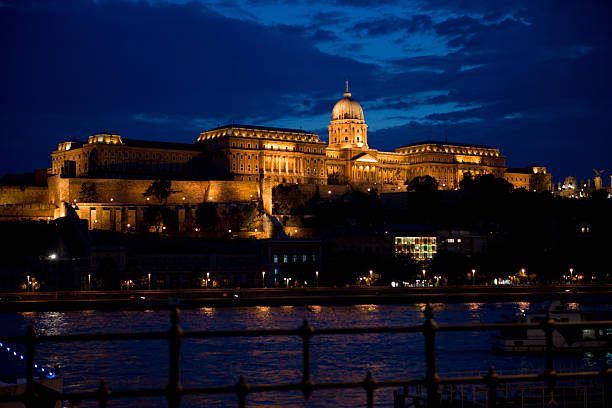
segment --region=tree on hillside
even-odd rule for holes
[[[144,219],[147,225],[155,228],[155,232],[161,233],[163,229],[173,223],[172,218],[175,213],[170,209],[163,205],[151,205],[147,207],[144,213]]]
[[[156,180],[142,193],[143,197],[155,197],[160,205],[166,205],[168,197],[172,194],[181,192],[177,190],[172,190],[172,181],[164,179],[159,179],[161,180]]]
[[[297,214],[303,207],[303,198],[300,186],[295,184],[287,185],[281,185],[283,184],[275,186],[272,190],[273,206],[273,214]]]
[[[542,172],[534,173],[530,178],[530,191],[534,191],[539,193],[542,192],[548,192],[550,184],[550,175]]]
[[[225,226],[228,230],[232,230],[234,232],[238,232],[241,228],[243,224],[244,218],[242,209],[235,205],[229,209],[224,211],[223,214]]]
[[[471,172],[467,171],[469,172],[464,173],[462,178],[459,184],[461,190],[468,190],[472,188],[474,182],[474,178]]]
[[[349,179],[343,174],[336,172],[334,172],[328,175],[328,177],[327,184],[332,185],[345,185],[349,184]]]
[[[246,206],[242,208],[242,223],[241,227],[248,231],[252,231],[256,228],[261,228],[263,212],[263,209],[259,206]]]
[[[500,195],[510,193],[513,189],[513,185],[503,178],[496,177],[492,174],[479,175],[473,178],[469,172],[464,175],[464,177],[460,183],[460,188],[463,190],[469,190],[477,194]]]
[[[92,182],[93,183],[82,183],[80,192],[79,193],[79,199],[81,202],[92,203],[98,201],[98,196],[96,188],[96,184]]]
[[[216,207],[213,203],[209,202],[202,202],[196,210],[196,226],[203,229],[214,230],[219,224],[219,218]]]
[[[405,185],[407,185],[407,190],[414,192],[432,192],[438,190],[438,181],[434,178],[428,175],[423,176],[419,176],[415,177],[410,181],[406,180]]]

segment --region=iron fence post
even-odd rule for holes
[[[239,404],[239,408],[245,408],[246,406],[246,397],[249,391],[249,387],[243,375],[240,375],[238,383],[236,385],[236,393],[238,397]]]
[[[180,316],[180,312],[176,307],[171,313],[171,321],[172,325],[168,332],[169,348],[169,383],[167,388],[168,402],[169,408],[180,408],[182,387],[180,381],[180,346],[183,334],[183,331],[179,325]]]
[[[553,389],[555,385],[556,381],[556,373],[554,367],[554,359],[553,342],[552,338],[555,327],[555,322],[552,316],[550,311],[548,311],[546,316],[546,320],[542,322],[542,326],[545,332],[546,348],[546,370],[545,374],[546,380],[548,386],[551,399],[553,395]]]
[[[97,391],[98,395],[99,408],[106,408],[107,406],[107,401],[109,400],[111,393],[105,382],[105,381],[102,380]]]
[[[435,344],[435,337],[437,326],[433,318],[433,311],[431,305],[427,303],[424,314],[426,319],[423,325],[423,333],[425,337],[426,361],[426,377],[425,377],[427,393],[427,408],[433,408],[438,407],[440,402],[440,397],[438,393],[438,386],[439,378],[436,369]]]
[[[367,403],[367,407],[369,408],[373,408],[373,400],[374,390],[376,387],[376,382],[371,371],[368,371],[365,380],[364,378],[363,386],[366,391]]]
[[[34,388],[34,359],[36,342],[38,337],[32,325],[29,325],[26,331],[25,337],[26,353],[26,388],[25,399],[24,401],[27,408],[36,408]]]
[[[611,405],[612,399],[610,389],[612,386],[610,379],[612,372],[606,360],[604,361],[601,372],[603,389],[602,394],[602,407],[607,407]]]
[[[495,408],[497,404],[497,390],[496,388],[499,381],[498,375],[495,371],[494,366],[490,366],[489,370],[487,374],[484,379],[487,385],[488,389],[488,398],[487,400],[488,404],[488,408]]]
[[[309,323],[307,319],[305,319],[303,324],[300,329],[303,342],[303,377],[301,385],[301,389],[304,395],[304,399],[309,399],[312,392],[313,386],[310,375],[310,340],[314,331],[312,327]]]

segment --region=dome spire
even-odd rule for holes
[[[346,90],[343,96],[346,98],[347,98],[351,97],[351,93],[349,91],[349,83],[348,78],[345,82],[346,86]]]

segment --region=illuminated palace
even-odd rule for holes
[[[90,136],[87,141],[68,141],[60,143],[58,149],[52,153],[52,166],[48,171],[48,188],[25,196],[23,191],[0,190],[0,204],[42,204],[58,209],[62,203],[78,204],[78,216],[89,221],[90,228],[124,230],[126,225],[138,225],[142,219],[142,212],[151,198],[142,195],[153,179],[170,179],[177,192],[169,197],[168,204],[177,208],[180,218],[187,215],[187,210],[204,201],[220,203],[262,202],[267,213],[272,211],[272,188],[279,184],[320,185],[333,184],[324,189],[331,194],[341,194],[347,190],[339,187],[349,184],[356,189],[376,188],[379,192],[406,191],[406,182],[417,176],[429,175],[437,180],[440,189],[456,189],[467,172],[475,175],[488,174],[505,178],[517,187],[529,187],[530,178],[536,172],[545,172],[544,168],[507,170],[504,156],[496,148],[470,144],[428,141],[410,143],[391,152],[383,152],[369,147],[367,126],[361,105],[351,97],[347,84],[346,92],[333,108],[329,127],[329,142],[321,141],[317,134],[301,130],[233,124],[202,132],[193,144],[136,140],[105,132]],[[95,185],[95,197],[83,195],[86,185]],[[62,215],[56,211],[48,217]]]
[[[180,179],[203,179],[212,178],[241,181],[262,181],[268,178],[274,183],[326,184],[329,175],[340,175],[351,184],[379,184],[385,189],[393,190],[416,176],[430,175],[438,180],[441,189],[456,189],[464,173],[487,174],[503,177],[505,169],[505,159],[497,149],[484,146],[430,141],[414,143],[398,148],[395,152],[383,152],[369,148],[367,130],[362,107],[347,90],[344,97],[335,104],[329,129],[329,146],[315,134],[299,130],[233,124],[202,132],[194,144],[155,142],[122,138],[118,135],[103,133],[90,136],[88,142],[69,141],[60,144],[58,150],[53,152],[51,174],[67,177],[144,178],[166,177]]]

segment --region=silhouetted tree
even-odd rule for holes
[[[548,192],[550,183],[550,175],[545,173],[539,172],[534,174],[530,178],[530,185],[529,187],[530,191],[539,193],[544,192]]]
[[[242,229],[244,229],[248,231],[252,231],[256,228],[261,228],[262,213],[262,209],[257,206],[246,206],[242,208],[242,220],[241,225]]]
[[[349,184],[349,180],[344,174],[336,172],[334,172],[328,175],[327,184],[332,185],[345,185]]]
[[[155,180],[142,194],[144,197],[155,197],[160,205],[166,205],[168,197],[172,194],[180,192],[177,190],[172,190],[172,183],[170,180],[163,179],[159,180]]]
[[[417,192],[430,192],[438,190],[438,181],[434,178],[428,175],[423,176],[418,176],[409,181],[408,180],[405,182],[408,191]]]
[[[290,185],[279,185],[273,188],[272,192],[273,202],[273,214],[295,214],[303,212],[303,196],[299,185],[292,184]]]
[[[217,210],[214,204],[210,202],[202,202],[196,210],[196,226],[203,229],[214,230],[219,224],[219,218]]]
[[[79,194],[79,198],[81,202],[85,202],[90,203],[97,202],[98,198],[96,187],[95,183],[81,183],[81,189]]]
[[[149,205],[145,211],[144,216],[145,221],[148,226],[153,226],[158,234],[162,231],[164,226],[173,226],[173,219],[174,212],[168,208],[164,205]]]

